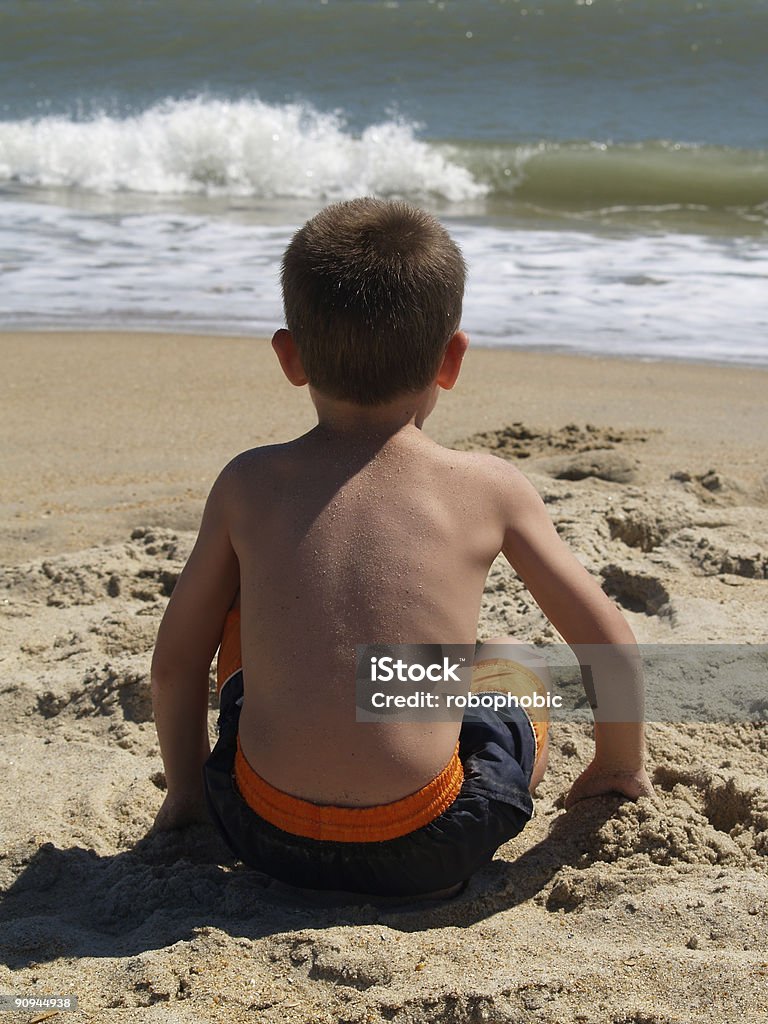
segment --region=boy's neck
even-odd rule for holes
[[[329,398],[312,389],[312,399],[315,405],[318,419],[317,433],[343,440],[366,441],[383,440],[408,427],[420,428],[435,404],[436,389],[429,388],[424,393],[408,394],[382,405],[366,406]]]

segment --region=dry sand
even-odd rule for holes
[[[607,796],[563,811],[561,798],[592,752],[588,727],[556,721],[550,765],[531,825],[453,902],[432,906],[313,905],[234,863],[205,827],[141,842],[162,799],[162,768],[151,719],[147,668],[162,608],[193,540],[204,497],[220,466],[240,449],[293,436],[313,423],[307,395],[282,382],[265,342],[164,336],[26,334],[0,336],[2,447],[3,638],[0,824],[0,993],[79,996],[81,1011],[71,1021],[445,1022],[641,1024],[768,1021],[768,683],[756,698],[763,722],[648,725],[649,754],[658,797],[635,804]],[[641,642],[765,642],[768,605],[768,410],[765,371],[478,350],[471,353],[457,391],[442,398],[427,431],[447,445],[488,447],[517,461],[543,493],[561,533],[622,606]],[[554,635],[513,574],[499,563],[492,571],[482,612],[481,635],[502,630],[535,641]],[[7,1015],[8,1022],[43,1019],[28,1012]]]

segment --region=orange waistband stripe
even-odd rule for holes
[[[330,805],[320,805],[295,797],[275,788],[256,773],[243,755],[238,738],[234,775],[237,786],[246,803],[262,818],[286,832],[313,839],[340,842],[380,842],[406,835],[434,820],[450,806],[458,795],[464,780],[463,767],[458,755],[458,745],[451,760],[435,779],[416,792],[392,803],[368,807],[345,807]]]
[[[225,621],[217,661],[216,677],[217,681],[217,694],[221,691],[224,684],[232,675],[242,667],[241,643],[240,638],[240,608],[229,611]]]

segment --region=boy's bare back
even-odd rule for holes
[[[459,723],[409,724],[360,724],[355,721],[355,645],[371,643],[474,643],[481,596],[489,566],[503,546],[505,527],[498,477],[488,458],[444,449],[411,425],[384,439],[346,438],[318,428],[293,443],[246,452],[231,466],[232,542],[241,568],[241,627],[245,692],[240,729],[242,751],[257,773],[280,789],[318,803],[362,805],[390,802],[417,790],[435,777],[451,757],[459,730]]]

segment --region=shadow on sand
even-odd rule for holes
[[[583,803],[556,817],[546,838],[513,861],[497,859],[476,874],[458,897],[442,901],[377,901],[336,893],[311,893],[286,886],[235,862],[212,827],[197,825],[178,832],[147,837],[125,852],[107,857],[77,846],[61,850],[49,842],[35,850],[5,894],[0,909],[0,961],[14,970],[62,957],[126,957],[194,938],[202,928],[216,928],[234,937],[254,938],[305,928],[320,929],[332,926],[378,924],[408,932],[467,925],[540,896],[561,867],[583,861],[591,837],[614,812],[620,800],[610,797]]]

